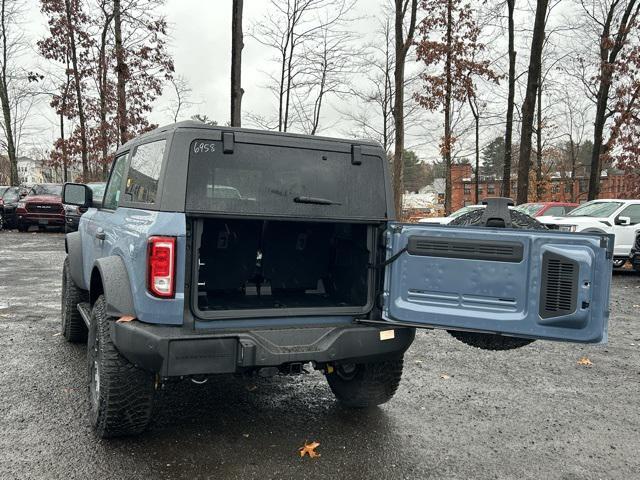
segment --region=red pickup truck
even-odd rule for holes
[[[37,226],[40,228],[53,227],[64,228],[65,219],[61,196],[62,192],[62,184],[55,184],[44,183],[34,185],[30,190],[27,195],[18,202],[16,210],[16,217],[17,227],[19,231],[24,232],[28,230],[30,226]]]

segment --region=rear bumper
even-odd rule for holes
[[[335,327],[319,327],[276,329],[263,329],[251,331],[219,333],[210,331],[203,333],[178,327],[150,325],[137,321],[113,324],[112,339],[116,347],[122,355],[135,365],[158,374],[162,377],[232,373],[263,367],[276,367],[293,363],[315,362],[320,364],[398,355],[403,354],[413,342],[415,330],[411,328],[394,328],[394,338],[381,340],[381,328],[355,325]]]

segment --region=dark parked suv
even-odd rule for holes
[[[151,131],[123,145],[116,154],[103,201],[93,204],[91,188],[81,184],[65,184],[64,203],[87,208],[76,232],[67,235],[62,284],[62,331],[68,341],[87,341],[90,419],[100,437],[142,432],[150,420],[156,389],[171,378],[213,379],[218,374],[301,373],[306,363],[324,374],[336,398],[347,407],[370,407],[391,400],[401,379],[404,353],[412,343],[416,328],[444,328],[466,343],[488,349],[507,349],[523,346],[537,338],[586,343],[606,342],[613,241],[611,235],[550,232],[530,217],[507,208],[507,199],[491,199],[486,208],[466,215],[459,226],[404,224],[395,221],[386,153],[378,143],[208,126],[189,121]]]
[[[630,256],[631,263],[633,267],[636,271],[640,272],[640,231],[637,231],[635,241],[631,251]]]
[[[17,224],[16,213],[17,205],[20,200],[20,192],[19,187],[7,187],[0,197],[0,216],[2,216],[3,225],[5,229],[16,228]]]
[[[27,195],[17,203],[16,214],[17,227],[19,231],[23,232],[28,230],[30,226],[37,226],[38,228],[55,227],[64,228],[64,212],[61,195],[62,193],[62,184],[43,183],[32,186]]]

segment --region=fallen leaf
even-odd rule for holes
[[[319,457],[322,455],[314,450],[321,444],[317,442],[307,443],[305,441],[305,445],[299,449],[300,455],[302,457],[303,457],[307,454],[308,454],[310,458],[314,458]]]
[[[582,357],[578,360],[577,364],[583,366],[591,366],[594,364],[586,357]]]
[[[444,380],[446,380],[450,378],[450,376],[446,374],[444,374],[444,373],[440,375],[440,378]]]
[[[127,315],[120,317],[117,321],[117,323],[123,323],[130,322],[136,319],[135,318],[135,317]]]
[[[55,337],[61,335],[61,332],[57,332],[59,333],[56,333],[52,336]]]

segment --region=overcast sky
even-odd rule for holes
[[[176,73],[186,79],[193,91],[191,100],[196,103],[189,110],[182,112],[181,117],[188,118],[195,113],[204,114],[224,125],[229,121],[230,71],[231,0],[168,0],[163,9],[170,26],[170,51],[173,55]],[[273,72],[278,68],[272,61],[276,52],[260,44],[247,34],[252,26],[263,19],[271,2],[267,0],[244,0],[245,47],[243,53],[242,85],[245,91],[243,99],[243,126],[251,126],[245,114],[250,113],[271,117],[277,114],[276,98],[264,85],[268,81],[267,72]],[[504,110],[506,106],[506,79],[498,85],[480,82],[480,97],[487,103],[481,128],[481,147],[503,133]],[[437,159],[439,139],[442,134],[442,113],[436,112],[425,115],[414,123],[407,136],[406,147],[415,149],[423,160]],[[30,146],[49,148],[58,135],[58,121],[45,97],[34,110],[28,137],[24,139],[22,153],[27,153]],[[320,134],[331,136],[348,136],[355,129],[340,112],[359,109],[361,105],[354,99],[339,100],[331,97],[323,110]],[[516,106],[521,105],[525,82],[532,16],[529,4],[520,1],[516,21],[519,84],[517,88]],[[359,0],[352,16],[360,19],[349,24],[357,33],[363,45],[380,39],[374,33],[378,24],[375,16],[380,15],[383,6],[389,0]],[[46,20],[39,11],[39,0],[27,0],[29,8],[25,30],[31,41],[34,52],[23,59],[27,68],[46,70],[45,61],[37,54],[36,41],[47,34]],[[496,61],[495,67],[498,73],[506,74],[506,35],[499,29],[499,18],[490,18],[487,37],[490,58]],[[151,121],[162,125],[173,121],[167,107],[174,95],[171,86],[167,85],[164,95],[158,99],[150,116]],[[469,108],[461,109],[466,131],[459,131],[458,156],[472,155],[473,145]],[[555,9],[550,24],[574,24],[576,5],[568,0]],[[408,72],[414,71],[419,67],[411,53],[408,59]],[[554,41],[562,48],[566,47],[567,41],[554,32]],[[367,83],[363,78],[355,78],[352,85],[357,88]],[[553,107],[553,99],[547,95],[542,103]]]
[[[229,122],[231,20],[232,0],[168,0],[164,8],[170,27],[170,51],[174,58],[176,74],[184,77],[192,89],[192,100],[196,103],[180,116],[186,118],[196,113],[204,114],[222,124]],[[259,44],[247,35],[250,27],[263,18],[269,5],[268,0],[244,0],[244,13],[245,47],[243,51],[242,84],[245,91],[242,104],[243,114],[250,112],[267,116],[273,113],[277,107],[276,99],[264,86],[267,80],[265,72],[273,70],[276,66],[272,61],[275,51]],[[46,18],[39,12],[39,0],[28,0],[30,6],[26,29],[31,40],[35,54],[24,59],[27,66],[42,65],[46,62],[37,57],[35,42],[47,34]],[[32,123],[39,124],[30,140],[24,142],[34,144],[52,142],[57,136],[57,118],[44,100],[33,114],[40,118]],[[378,13],[385,0],[360,0],[353,15],[362,18],[354,26],[366,42],[367,32],[374,24],[373,15]],[[350,126],[341,121],[341,116],[335,109],[335,101],[331,100],[324,111],[321,134],[332,136],[344,136]],[[173,95],[171,86],[167,85],[165,92],[158,100],[150,117],[153,122],[160,124],[170,123],[172,118],[166,107]],[[245,117],[244,126],[249,123]],[[344,110],[344,103],[339,106]]]

